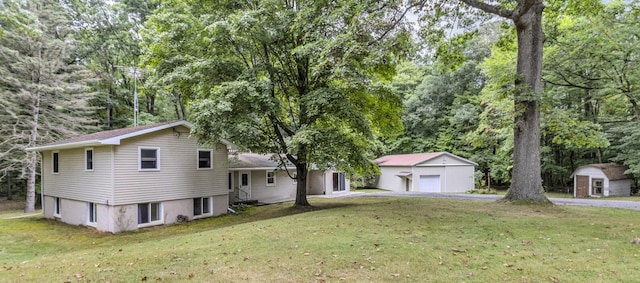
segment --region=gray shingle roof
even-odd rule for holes
[[[242,153],[237,153],[229,156],[229,168],[236,169],[259,169],[276,168],[280,165],[276,160],[273,154]],[[295,166],[287,160],[287,168],[294,168]]]

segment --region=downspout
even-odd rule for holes
[[[111,201],[112,209],[110,209],[108,199],[107,202],[107,210],[110,211],[111,217],[111,221],[109,221],[109,231],[114,232],[116,228],[113,219],[119,217],[116,215],[115,203],[116,205],[115,196],[115,145],[110,145],[110,171],[111,169],[110,175]],[[122,229],[127,230],[130,228],[128,227]]]
[[[40,172],[41,179],[40,184],[41,182],[41,194],[40,194],[42,210],[43,215],[47,215],[45,213],[45,205],[44,198],[45,190],[45,186],[43,186],[44,182],[44,175],[45,177],[44,170],[44,163],[42,151],[37,153],[40,155],[41,165],[40,163],[41,174]]]

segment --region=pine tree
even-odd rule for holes
[[[90,79],[89,75],[74,55],[74,44],[72,27],[64,9],[58,1],[37,0],[25,2],[21,1],[4,1],[5,9],[13,9],[13,15],[24,15],[19,17],[12,17],[10,13],[6,12],[15,22],[3,25],[3,34],[0,38],[0,102],[5,110],[0,115],[1,132],[4,140],[0,145],[0,155],[6,155],[2,166],[14,171],[19,170],[19,176],[27,180],[27,194],[25,212],[35,211],[35,188],[38,160],[36,152],[28,152],[23,149],[85,132],[91,129],[90,114],[94,111],[86,102],[92,98],[92,93],[88,93],[86,85]]]

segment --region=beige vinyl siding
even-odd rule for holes
[[[42,183],[43,191],[45,195],[77,200],[104,204],[113,202],[112,196],[111,161],[111,146],[102,146],[98,147],[93,147],[93,160],[94,171],[85,171],[85,148],[80,148],[63,150],[59,150],[59,173],[55,174],[52,173],[52,151],[44,151],[42,154],[42,160],[43,164],[42,171]]]
[[[206,148],[198,145],[196,139],[189,136],[189,130],[185,127],[178,127],[174,129],[167,129],[128,139],[122,141],[120,146],[115,147],[114,159],[115,163],[114,176],[115,180],[114,199],[114,205],[172,200],[206,196],[228,194],[227,175],[227,148],[219,143],[215,148],[213,154],[213,170],[197,170],[197,150]],[[159,162],[160,170],[146,171],[140,171],[138,160],[139,148],[159,148]]]

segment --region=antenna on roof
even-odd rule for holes
[[[133,105],[134,115],[134,126],[138,126],[139,110],[137,88],[137,80],[140,73],[144,74],[144,71],[134,66],[116,66],[117,68],[125,70],[131,75],[133,76],[134,82],[134,101]]]

